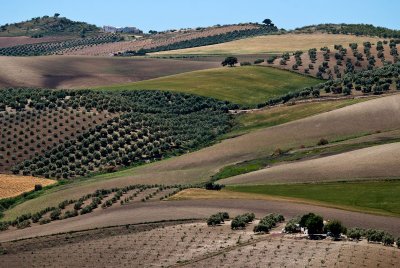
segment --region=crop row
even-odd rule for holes
[[[118,42],[122,40],[120,36],[116,35],[109,34],[105,35],[101,35],[93,37],[80,38],[76,39],[54,42],[31,44],[19,45],[11,47],[0,48],[0,56],[36,56],[56,54],[60,51],[69,48],[91,46],[108,43]]]

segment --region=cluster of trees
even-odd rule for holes
[[[300,228],[302,227],[307,229],[308,233],[311,237],[316,234],[327,234],[335,239],[339,239],[342,234],[353,240],[359,240],[364,237],[370,242],[380,242],[385,245],[392,246],[395,241],[394,237],[389,233],[385,231],[373,229],[363,229],[358,227],[347,229],[340,221],[336,220],[330,220],[325,224],[322,216],[313,213],[309,213],[302,216],[291,219],[286,225],[284,229],[286,233],[293,233],[300,232]],[[397,240],[397,245],[400,249],[400,236]]]
[[[0,56],[36,56],[56,54],[60,52],[65,49],[77,48],[78,47],[91,46],[99,44],[118,42],[124,40],[121,36],[113,34],[105,34],[97,36],[84,38],[82,38],[63,41],[42,43],[32,44],[19,45],[11,47],[0,48]]]
[[[273,98],[263,103],[256,105],[260,108],[266,106],[271,106],[287,102],[293,99],[311,97],[309,96],[319,97],[322,89],[327,93],[350,95],[353,90],[360,91],[365,94],[381,94],[393,88],[400,91],[400,64],[391,64],[383,67],[354,73],[350,72],[344,75],[341,79],[331,80],[313,87],[309,87],[298,90],[299,91],[290,92],[282,96]]]
[[[277,214],[269,214],[260,220],[260,222],[255,226],[253,231],[256,233],[265,233],[269,232],[272,228],[276,227],[276,224],[284,221],[285,219],[283,215]]]
[[[218,213],[211,215],[207,220],[207,225],[210,226],[215,226],[224,223],[225,220],[229,219],[229,214],[226,212],[218,212]]]
[[[145,185],[140,184],[136,185],[131,185],[119,188],[105,189],[99,189],[92,193],[83,196],[77,200],[66,200],[59,203],[57,207],[48,207],[36,213],[31,213],[20,215],[14,221],[0,222],[0,231],[6,231],[11,225],[19,229],[30,227],[32,223],[45,224],[49,223],[52,221],[62,220],[80,215],[91,213],[95,209],[100,206],[103,208],[109,207],[116,203],[124,195],[133,190],[137,190],[141,192],[147,189],[157,189],[156,192],[158,193],[167,189],[176,189],[175,193],[184,189],[189,188],[196,187],[196,185],[170,185],[166,186],[162,185]],[[113,193],[114,195],[109,201],[104,199]],[[90,199],[90,203],[85,206],[83,205]],[[67,210],[67,206],[69,206],[72,205],[72,209]],[[146,201],[151,198],[147,198],[143,201]]]
[[[118,112],[122,115],[109,119],[106,123],[96,125],[75,138],[60,144],[44,153],[20,163],[11,169],[15,174],[32,175],[56,178],[69,178],[86,175],[92,172],[104,169],[108,166],[117,167],[135,165],[147,161],[159,159],[172,154],[180,154],[207,144],[221,134],[230,129],[231,121],[227,103],[208,98],[182,94],[157,91],[139,91],[111,93],[88,91],[60,91],[38,90],[32,91],[21,89],[17,90],[4,90],[4,94],[0,98],[0,108],[11,107],[22,110],[32,106],[38,109],[50,109],[55,106],[76,108],[83,107],[87,109],[107,110],[111,112]]]
[[[400,38],[400,31],[398,30],[389,29],[384,27],[379,27],[369,24],[321,24],[317,25],[313,25],[295,29],[296,32],[304,32],[308,33],[317,32],[324,32],[334,34],[350,34],[360,36],[373,36],[373,37],[377,36],[381,38]]]
[[[189,40],[186,40],[166,45],[157,46],[152,48],[144,49],[144,53],[149,53],[156,52],[173,50],[203,46],[217,44],[255,36],[268,34],[273,33],[278,31],[278,28],[274,25],[269,25],[261,25],[257,28],[254,29],[238,30],[217,35],[212,35],[205,37],[194,38]]]
[[[244,229],[248,223],[251,223],[255,218],[255,214],[253,213],[244,213],[246,214],[239,215],[234,218],[233,219],[231,222],[231,229],[235,230],[238,229]]]
[[[0,26],[0,36],[11,36],[24,35],[29,36],[34,35],[38,37],[42,36],[65,35],[80,36],[83,30],[87,34],[97,34],[100,32],[100,28],[95,25],[90,24],[83,22],[73,21],[64,17],[60,17],[60,13],[56,13],[52,16],[36,17],[26,21],[17,23],[7,24]]]

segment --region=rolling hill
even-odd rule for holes
[[[206,96],[228,101],[239,104],[248,105],[255,105],[259,103],[263,100],[267,100],[274,97],[279,96],[300,88],[313,86],[320,83],[321,80],[311,78],[272,68],[255,66],[246,67],[226,68],[221,68],[191,72],[129,84],[125,84],[107,87],[100,87],[112,90],[125,89],[137,89],[160,90],[188,93],[202,96]]]
[[[218,67],[220,63],[208,62],[197,62],[162,59],[121,58],[74,56],[47,56],[45,57],[0,57],[0,87],[28,87],[51,88],[84,88],[126,83],[149,79],[186,72],[211,68]]]

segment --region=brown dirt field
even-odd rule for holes
[[[120,42],[105,44],[100,44],[95,46],[78,48],[67,49],[59,53],[66,55],[75,55],[98,56],[108,56],[118,52],[123,52],[129,50],[138,50],[142,48],[150,48],[162,46],[193,39],[198,38],[217,35],[234,31],[258,28],[258,26],[246,24],[248,25],[236,25],[217,27],[211,27],[199,30],[192,30],[160,33],[145,38],[141,38],[131,41]]]
[[[35,225],[29,228],[18,230],[11,230],[0,232],[0,241],[6,241],[73,231],[77,231],[112,226],[169,220],[184,219],[203,219],[214,213],[221,211],[227,211],[232,216],[248,212],[254,212],[258,218],[270,213],[279,213],[283,215],[287,218],[290,218],[310,212],[318,213],[327,219],[339,219],[348,227],[376,228],[385,230],[396,236],[400,236],[400,218],[375,215],[324,207],[315,205],[285,201],[269,200],[233,199],[203,199],[201,200],[165,201],[143,202],[134,202],[126,205],[113,207],[103,210],[97,210],[92,213],[59,221],[55,221],[45,225]]]
[[[33,200],[28,201],[8,211],[5,215],[19,215],[31,211],[36,211],[48,206],[56,204],[66,199],[76,198],[100,188],[108,188],[139,183],[181,184],[205,181],[211,176],[219,171],[222,167],[244,161],[259,158],[270,154],[277,148],[285,149],[292,148],[298,148],[302,145],[308,146],[315,145],[322,138],[333,140],[380,131],[384,132],[388,130],[399,129],[400,121],[398,114],[400,110],[400,95],[393,95],[375,99],[285,124],[256,131],[237,137],[225,140],[219,143],[204,149],[162,161],[119,172],[96,177],[83,182],[60,187],[57,192],[52,192]]]
[[[56,146],[68,139],[86,131],[90,128],[106,122],[111,118],[119,115],[116,113],[89,111],[69,108],[65,109],[51,109],[45,112],[32,109],[28,111],[18,112],[14,111],[0,112],[0,130],[2,141],[0,147],[0,173],[9,173],[12,166],[32,157],[37,153],[41,155],[47,150]]]
[[[220,64],[216,62],[198,62],[162,59],[133,58],[88,57],[72,56],[46,56],[44,57],[0,57],[0,87],[33,87],[56,88],[83,88],[127,83],[150,79],[174,74],[218,67]]]
[[[224,224],[214,227],[208,227],[204,222],[188,221],[169,222],[133,225],[65,234],[61,234],[18,241],[2,243],[0,249],[7,254],[0,255],[1,263],[7,267],[120,267],[126,266],[133,267],[244,267],[342,267],[394,267],[400,256],[399,249],[375,244],[370,244],[365,241],[360,242],[323,240],[319,241],[308,240],[300,235],[284,235],[278,232],[282,225],[272,230],[270,234],[255,235],[251,230],[257,221],[248,225],[245,230],[231,230],[228,221]]]
[[[21,36],[17,37],[0,37],[0,48],[10,47],[19,45],[30,44],[40,43],[49,42],[54,42],[63,41],[71,38],[69,37],[53,37],[33,38],[24,36]]]
[[[392,177],[400,177],[400,170],[398,167],[400,156],[400,143],[392,143],[390,144],[380,145],[326,157],[298,162],[283,164],[244,174],[221,180],[220,183],[228,185],[239,184],[256,184],[279,183],[314,182],[323,182],[341,180],[372,179],[370,178],[379,179],[381,178],[386,179]]]
[[[177,50],[153,53],[152,55],[182,55],[186,54],[191,55],[222,54],[237,54],[272,53],[293,52],[297,50],[301,50],[305,51],[315,47],[318,49],[325,46],[329,47],[332,51],[335,44],[341,44],[347,48],[349,43],[357,43],[361,44],[366,41],[370,41],[372,44],[382,39],[367,37],[359,37],[352,35],[339,35],[316,33],[318,34],[294,34],[272,35],[261,36],[234,41],[221,44]]]
[[[44,187],[56,183],[56,181],[47,179],[33,177],[31,176],[20,176],[0,174],[0,199],[12,197],[17,196],[25,192],[33,191],[35,185],[40,184]]]

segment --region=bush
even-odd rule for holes
[[[231,224],[231,229],[235,230],[236,229],[241,229],[245,228],[246,224],[247,224],[251,222],[255,219],[255,214],[253,213],[247,213],[245,214],[236,216],[232,221]]]
[[[261,219],[258,225],[254,227],[253,231],[257,233],[262,232],[267,233],[265,232],[269,232],[269,230],[276,226],[277,223],[282,222],[284,221],[284,217],[282,215],[278,214],[270,214]]]
[[[249,62],[242,62],[241,61],[240,66],[250,66],[253,65]]]
[[[264,59],[258,59],[254,61],[254,64],[259,64],[264,62]]]
[[[381,230],[372,229],[368,229],[365,234],[368,241],[369,242],[382,242],[383,237],[385,236],[386,232],[385,232]]]
[[[390,234],[386,233],[382,238],[382,243],[387,246],[391,246],[393,245],[395,241],[394,237]]]
[[[50,219],[54,221],[55,220],[59,220],[61,215],[61,209],[58,208],[56,209],[50,213]]]
[[[300,232],[299,224],[300,220],[300,217],[297,217],[290,220],[289,220],[284,229],[285,232],[288,233],[296,233]]]
[[[301,227],[303,227],[307,228],[308,232],[308,234],[315,234],[322,233],[323,231],[324,224],[323,223],[323,218],[320,216],[313,213],[309,213],[302,216],[299,223]]]
[[[267,63],[269,64],[273,64],[274,62],[277,58],[277,56],[271,56],[267,59]]]
[[[330,143],[329,142],[327,139],[323,138],[322,138],[318,141],[317,145],[320,146],[326,145]]]
[[[339,220],[333,220],[331,221],[330,221],[325,225],[325,229],[327,233],[331,236],[335,238],[339,238],[342,233],[346,233],[346,229]]]
[[[212,190],[219,191],[226,186],[218,184],[216,184],[212,182],[209,182],[205,184],[205,189],[208,190]]]
[[[39,224],[42,225],[47,224],[51,222],[51,220],[47,218],[40,220]]]
[[[41,188],[43,188],[41,184],[36,184],[34,187],[34,191],[39,191],[43,189]]]
[[[219,212],[219,213],[211,215],[208,219],[207,221],[207,225],[212,226],[214,226],[220,224],[224,222],[224,220],[229,219],[229,214],[226,212]]]
[[[400,237],[398,238],[397,239],[396,243],[398,248],[400,248]]]
[[[355,240],[360,240],[361,237],[365,235],[365,230],[360,228],[351,228],[347,230],[347,237],[352,239]]]

